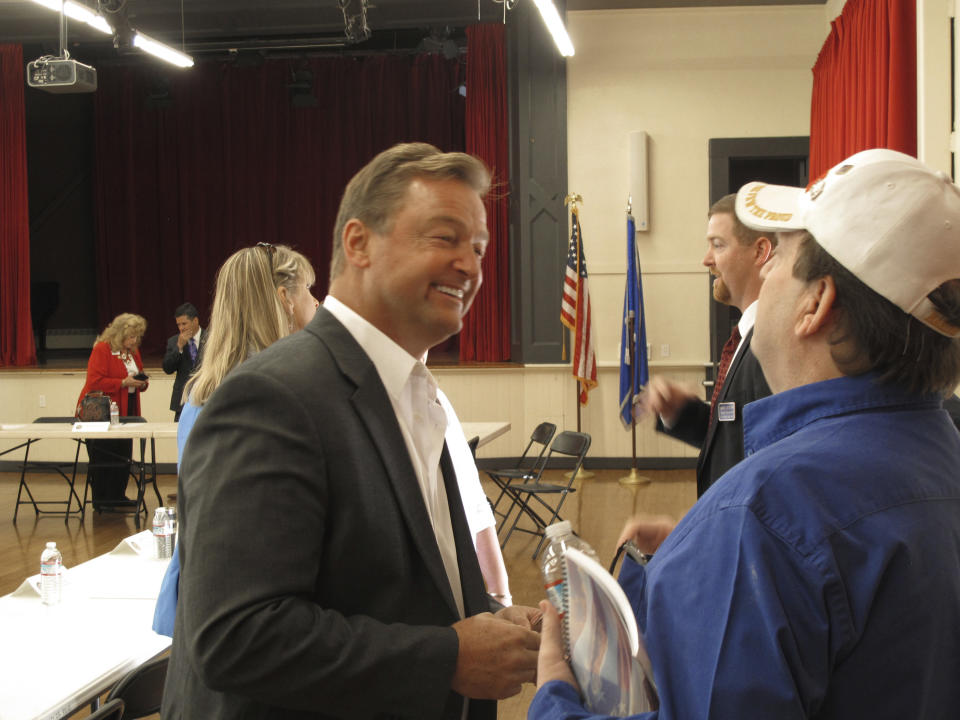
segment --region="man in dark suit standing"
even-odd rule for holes
[[[492,614],[444,440],[445,414],[436,400],[436,381],[419,359],[431,347],[458,331],[482,280],[481,262],[489,238],[482,198],[489,186],[489,171],[475,158],[421,144],[397,145],[374,158],[347,185],[335,225],[329,294],[308,327],[267,348],[228,376],[205,406],[186,445],[180,476],[180,593],[162,715],[166,718],[364,718],[391,717],[494,720],[497,700],[515,694],[534,676],[539,635],[530,628],[539,613],[516,605]]]
[[[197,310],[193,304],[186,302],[176,308],[175,319],[179,333],[168,339],[162,363],[162,368],[166,374],[176,373],[171,399],[170,409],[175,412],[175,421],[178,421],[184,405],[183,393],[186,383],[199,361],[205,338],[200,324]]]
[[[742,314],[724,348],[710,403],[706,403],[688,389],[663,378],[654,377],[642,397],[645,408],[658,414],[657,429],[701,449],[697,465],[697,493],[699,497],[731,467],[743,459],[742,409],[745,404],[770,394],[770,390],[750,346],[758,296],[762,281],[760,272],[775,246],[775,238],[747,228],[735,215],[735,193],[717,200],[708,213],[707,250],[703,263],[714,276],[713,294],[716,301],[737,307]]]

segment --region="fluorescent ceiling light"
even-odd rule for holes
[[[134,36],[133,41],[134,46],[167,62],[182,67],[190,67],[194,65],[193,58],[172,48],[137,31]]]
[[[569,57],[574,55],[574,48],[571,40],[555,6],[552,0],[534,0],[534,1],[561,55]]]
[[[62,11],[66,16],[84,23],[106,34],[112,34],[113,30],[104,17],[90,7],[72,0],[32,0],[37,4],[59,13]]]
[[[62,0],[33,0],[36,4],[41,5],[53,11],[60,12],[62,5]]]
[[[85,5],[69,0],[64,0],[63,5],[63,12],[69,17],[82,22],[106,34],[113,34],[112,28],[102,16]]]

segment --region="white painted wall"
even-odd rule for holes
[[[813,63],[826,35],[823,6],[778,6],[753,8],[668,9],[575,12],[566,17],[577,54],[568,61],[568,141],[569,189],[584,196],[581,217],[585,249],[591,274],[601,361],[617,361],[625,264],[624,213],[627,198],[628,134],[638,129],[649,132],[650,231],[638,235],[646,304],[647,338],[655,349],[654,358],[693,367],[708,361],[708,280],[701,261],[706,248],[704,239],[708,204],[708,142],[710,138],[808,135]],[[663,344],[670,345],[669,361],[660,351]]]

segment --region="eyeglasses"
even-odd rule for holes
[[[257,242],[256,247],[264,250],[267,254],[269,258],[271,271],[273,270],[274,264],[274,257],[276,254],[276,248],[273,244],[264,242]]]

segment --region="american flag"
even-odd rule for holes
[[[565,273],[561,311],[561,322],[574,333],[574,345],[572,373],[580,382],[580,404],[587,404],[589,390],[597,385],[597,367],[595,355],[595,347],[587,269],[581,241],[582,237],[578,213],[575,207],[571,210],[572,222],[572,231]]]

